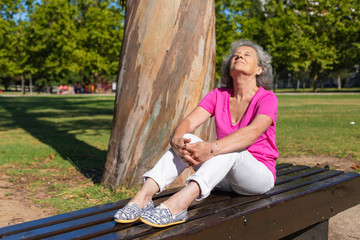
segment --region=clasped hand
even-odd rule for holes
[[[172,139],[171,144],[172,148],[178,157],[180,157],[183,161],[187,163],[187,167],[189,167],[193,168],[205,162],[213,156],[211,152],[212,143],[206,142],[202,142],[190,143],[192,139],[183,138],[180,138],[176,139]]]

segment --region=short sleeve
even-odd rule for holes
[[[203,108],[207,111],[208,111],[213,117],[215,113],[216,101],[216,95],[217,89],[214,89],[205,96],[201,101],[198,106],[202,107]]]
[[[256,114],[257,115],[263,114],[268,116],[272,118],[273,122],[273,124],[276,124],[277,119],[278,101],[277,97],[272,93],[273,94],[268,94],[263,97],[259,102]]]

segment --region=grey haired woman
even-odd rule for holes
[[[215,89],[208,93],[199,104],[177,127],[170,140],[171,149],[165,153],[153,168],[143,176],[144,184],[127,205],[118,211],[114,217],[115,221],[121,223],[133,222],[139,219],[146,224],[156,227],[164,227],[185,222],[187,218],[187,209],[193,200],[201,200],[207,197],[215,187],[221,190],[234,192],[238,194],[248,195],[261,194],[269,190],[274,186],[275,178],[275,168],[278,151],[275,144],[277,112],[278,102],[273,92],[269,91],[273,79],[271,63],[271,57],[260,45],[248,40],[241,40],[233,43],[230,54],[224,59],[222,81],[225,87]],[[187,167],[193,168],[196,172],[187,179],[185,187],[155,208],[152,201],[152,195],[160,192],[179,175]],[[196,129],[210,117],[215,117],[217,140],[212,142],[204,141],[192,134]]]

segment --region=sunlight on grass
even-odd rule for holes
[[[358,145],[360,137],[360,122],[356,123],[360,118],[360,95],[338,96],[339,95],[328,96],[278,96],[279,102],[279,109],[277,129],[277,143],[281,156],[312,155],[320,155],[342,157],[349,157],[355,160],[360,160]],[[355,121],[355,125],[350,123]]]
[[[114,103],[115,96],[88,96],[0,97],[0,169],[15,186],[27,190],[29,198],[42,206],[55,208],[59,213],[66,212],[115,201],[131,197],[135,192],[137,188],[129,189],[123,186],[114,190],[105,188],[99,183],[105,163],[112,122]],[[360,137],[360,95],[278,95],[279,105],[277,128],[277,145],[280,152],[280,158],[285,157],[305,155],[315,155],[344,157],[360,161],[359,141]]]

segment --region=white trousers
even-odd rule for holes
[[[244,151],[219,155],[212,158],[195,168],[196,172],[187,179],[186,183],[193,181],[197,182],[200,187],[201,194],[197,200],[201,200],[207,197],[214,188],[224,191],[232,191],[238,194],[245,195],[254,195],[261,194],[273,188],[274,184],[274,178],[272,172],[262,163],[252,156],[250,152]],[[174,152],[172,149],[169,149],[160,159],[152,169],[143,175],[144,180],[149,177],[153,179],[158,185],[160,189],[159,193],[178,176],[185,170],[187,163],[183,162]],[[191,138],[191,144],[202,140],[198,137],[191,134],[185,134],[183,138]]]

